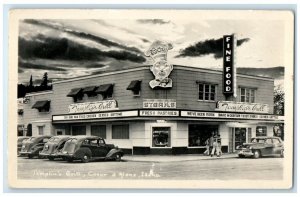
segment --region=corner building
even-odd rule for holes
[[[251,137],[260,136],[274,136],[274,126],[283,122],[280,117],[273,115],[273,98],[274,80],[270,78],[237,74],[237,97],[225,97],[223,93],[223,73],[219,71],[174,65],[174,69],[169,77],[174,81],[172,87],[167,89],[152,89],[149,85],[149,81],[153,80],[153,75],[148,66],[143,66],[136,68],[58,81],[53,83],[53,90],[25,95],[27,102],[23,106],[22,122],[27,130],[31,130],[33,136],[50,134],[55,135],[96,135],[105,138],[107,143],[112,143],[120,147],[128,154],[202,154],[205,150],[205,141],[212,135],[220,135],[223,153],[234,152],[236,146],[249,141]]]

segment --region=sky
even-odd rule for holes
[[[53,81],[80,76],[96,74],[114,70],[118,70],[135,67],[146,64],[151,64],[152,60],[143,54],[155,40],[165,41],[173,44],[173,49],[168,52],[168,62],[177,65],[216,69],[221,69],[223,64],[222,55],[222,36],[233,34],[237,37],[236,62],[236,67],[268,68],[283,66],[284,30],[284,25],[283,21],[262,19],[250,20],[204,20],[196,18],[185,20],[150,19],[141,17],[141,19],[111,19],[57,20],[24,19],[19,22],[19,53],[18,62],[19,83],[27,84],[32,74],[35,83],[39,83],[44,73],[47,72],[49,79]]]

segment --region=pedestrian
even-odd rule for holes
[[[196,145],[199,146],[200,146],[201,142],[200,137],[198,137],[196,141]]]
[[[217,144],[216,151],[217,156],[220,157],[222,155],[221,144],[221,139],[219,134],[216,139]]]
[[[209,139],[209,153],[211,152],[213,148],[214,134],[215,133],[212,133],[210,138]],[[210,154],[208,154],[208,155],[209,155]]]
[[[210,156],[208,155],[210,155],[209,142],[209,138],[207,138],[207,140],[205,142],[206,149],[204,153],[204,155]]]
[[[218,143],[217,144],[217,139],[215,136],[213,139],[213,147],[211,153],[211,157],[213,157],[217,149]]]

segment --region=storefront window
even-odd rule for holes
[[[262,136],[267,136],[267,127],[265,126],[257,126],[256,129],[256,135],[257,137]]]
[[[170,139],[171,141],[170,134],[170,127],[153,127],[152,138],[152,146],[155,147],[169,147],[171,146]]]
[[[283,141],[284,139],[284,125],[282,124],[277,124],[279,125],[275,125],[273,128],[273,135],[277,137],[280,137]]]
[[[112,139],[129,139],[129,125],[112,125]]]
[[[106,139],[106,125],[92,125],[91,128],[91,135],[94,136],[98,136],[103,138]]]
[[[206,146],[205,142],[212,136],[218,135],[218,126],[216,125],[202,125],[193,124],[189,125],[189,132],[188,130],[189,138],[189,143],[188,141],[189,147]]]
[[[73,136],[78,135],[86,135],[86,126],[84,125],[80,126],[72,126],[72,135],[75,135]]]

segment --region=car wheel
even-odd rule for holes
[[[72,161],[73,163],[73,158],[67,158],[66,160],[71,163]]]
[[[259,150],[255,150],[254,153],[253,157],[256,159],[260,158],[261,156],[261,154]]]
[[[28,158],[31,159],[33,158],[33,155],[28,155]]]
[[[239,158],[245,158],[245,155],[238,155]]]
[[[117,161],[121,161],[121,154],[119,153],[118,152],[115,156],[115,160]]]
[[[90,156],[88,154],[84,154],[84,155],[81,160],[82,160],[83,163],[88,163],[90,159]]]
[[[50,156],[47,158],[51,161],[55,160],[54,159],[54,157]]]
[[[284,155],[284,150],[281,150],[280,154],[280,158],[281,156],[283,159]]]

